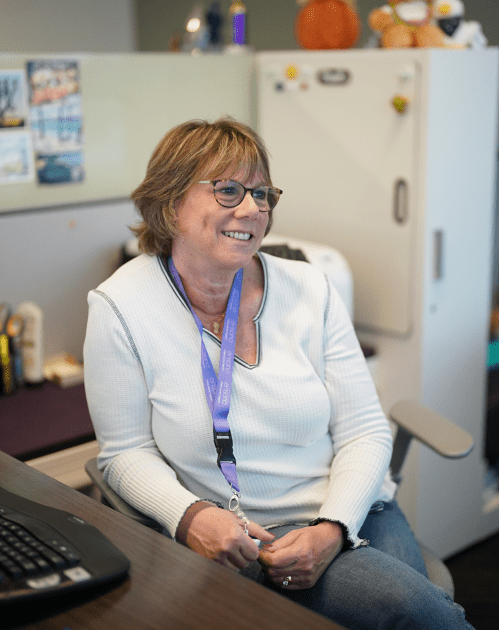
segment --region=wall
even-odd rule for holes
[[[87,308],[86,293],[114,270],[118,260],[120,246],[131,234],[127,226],[134,222],[136,215],[130,202],[117,200],[110,203],[62,207],[57,209],[0,216],[0,302],[7,301],[14,309],[21,301],[32,300],[39,304],[45,315],[47,352],[68,351],[81,358]],[[4,0],[0,0],[0,52],[18,53],[31,52],[51,53],[80,52],[132,52],[136,49],[135,38],[135,17],[133,0]]]
[[[0,52],[130,52],[136,49],[135,36],[135,13],[134,0],[0,0]]]

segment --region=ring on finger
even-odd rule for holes
[[[288,586],[289,584],[292,580],[292,576],[287,576],[282,583],[283,586]]]

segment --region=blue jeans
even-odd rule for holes
[[[311,589],[296,591],[280,589],[267,579],[257,562],[250,564],[241,574],[278,592],[351,630],[400,630],[404,629],[425,630],[473,630],[471,625],[466,622],[463,609],[452,601],[444,591],[431,583],[428,579],[418,545],[410,528],[397,503],[393,501],[389,503],[378,503],[373,506],[359,533],[359,537],[370,541],[370,546],[341,552]],[[288,525],[271,529],[278,538],[299,526]]]

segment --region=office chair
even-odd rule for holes
[[[401,479],[400,472],[409,449],[412,438],[416,438],[443,457],[457,459],[468,455],[474,446],[471,435],[442,416],[413,401],[403,401],[394,405],[390,412],[390,418],[397,426],[390,468],[394,479],[400,483]],[[117,495],[104,479],[102,473],[97,467],[97,460],[93,458],[87,462],[85,469],[100,495],[101,501],[135,521],[159,531],[164,530],[157,522],[138,512]],[[424,545],[418,542],[430,581],[444,590],[452,599],[454,595],[454,587],[452,577],[444,563]]]

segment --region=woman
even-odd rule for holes
[[[89,318],[84,353],[87,398],[100,447],[99,465],[110,485],[131,505],[160,522],[176,540],[202,555],[275,589],[350,628],[469,628],[461,609],[429,582],[415,540],[394,499],[395,487],[388,472],[392,436],[345,308],[324,275],[307,263],[283,260],[257,252],[272,223],[272,213],[282,191],[272,186],[267,153],[261,139],[248,127],[228,118],[212,123],[192,120],[169,131],[151,156],[144,182],[131,194],[144,220],[135,228],[143,254],[125,265],[89,295]]]

